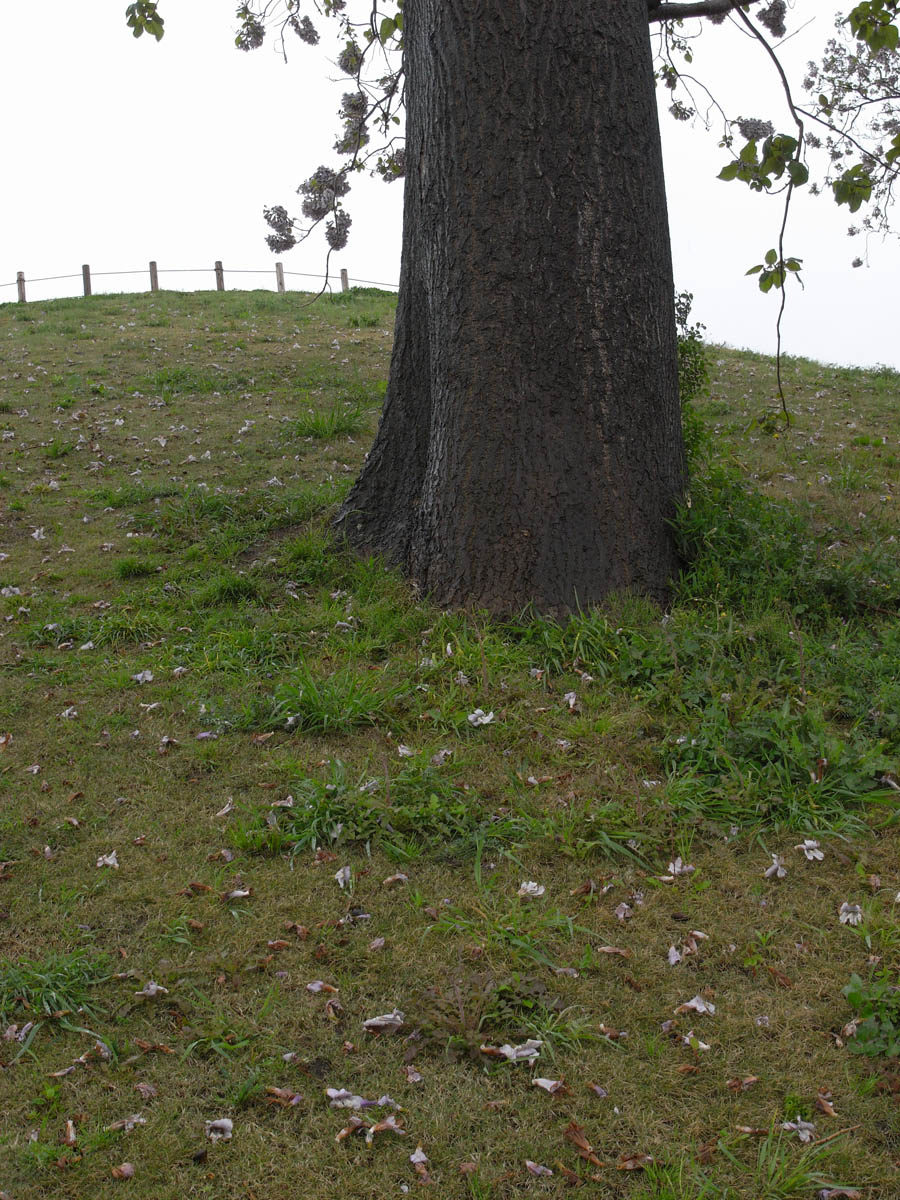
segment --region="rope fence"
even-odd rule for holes
[[[26,285],[75,279],[81,279],[84,297],[92,295],[92,279],[102,277],[145,274],[143,270],[92,271],[89,264],[84,264],[80,273],[28,278],[24,271],[17,272],[16,280],[8,283],[0,283],[0,289],[16,287],[18,300],[21,304],[27,302]],[[159,274],[214,274],[217,291],[225,291],[225,269],[221,260],[217,260],[212,268],[167,268],[159,269],[156,261],[149,261],[150,292],[159,291]],[[398,284],[350,278],[346,269],[341,269],[339,276],[325,276],[325,286],[330,289],[332,280],[340,280],[341,291],[349,291],[352,283],[394,289],[398,288]],[[286,271],[279,260],[275,265],[275,289],[279,294],[286,291],[285,277],[322,279],[322,274]],[[269,274],[267,270],[229,268],[228,275]]]

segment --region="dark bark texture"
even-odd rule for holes
[[[632,589],[663,598],[678,565],[669,524],[684,482],[671,262],[646,0],[602,4],[571,0],[406,0],[405,19],[408,122],[403,251],[394,349],[385,405],[374,446],[337,522],[360,553],[379,553],[400,566],[439,604],[510,612],[532,601],[539,610],[560,614],[598,602],[610,592]]]

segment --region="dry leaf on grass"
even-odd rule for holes
[[[304,1100],[302,1094],[283,1088],[271,1086],[267,1086],[265,1090],[267,1098],[267,1103],[283,1107],[295,1107]]]
[[[745,1091],[760,1081],[758,1076],[748,1076],[743,1078],[734,1077],[726,1081],[726,1087],[733,1092],[740,1092]]]
[[[644,1153],[633,1153],[631,1154],[622,1154],[616,1162],[616,1168],[621,1171],[628,1171],[643,1170],[648,1165],[654,1161],[651,1155]]]
[[[581,1158],[597,1166],[605,1165],[596,1155],[592,1146],[586,1138],[584,1129],[573,1119],[565,1129],[563,1135],[564,1139],[574,1146]]]
[[[112,1177],[118,1180],[124,1180],[132,1178],[136,1172],[132,1163],[125,1162],[120,1165],[111,1168]]]
[[[831,1092],[826,1088],[820,1088],[817,1092],[815,1104],[817,1110],[827,1116],[833,1117],[837,1117],[832,1102],[833,1098]]]
[[[129,1133],[133,1131],[136,1126],[147,1124],[147,1120],[139,1114],[132,1114],[113,1123],[105,1128],[105,1132],[120,1132]]]

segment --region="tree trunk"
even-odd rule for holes
[[[507,613],[530,603],[558,615],[593,604],[612,591],[639,590],[662,599],[678,565],[670,525],[683,483],[672,273],[646,0],[553,0],[406,0],[407,141],[403,252],[394,349],[385,405],[374,446],[337,522],[360,553],[379,553],[400,566],[441,606],[474,606]]]

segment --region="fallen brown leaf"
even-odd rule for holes
[[[747,1090],[759,1081],[759,1077],[753,1076],[749,1076],[742,1079],[737,1077],[730,1079],[726,1082],[726,1086],[733,1092],[739,1092]]]
[[[604,1166],[602,1162],[596,1155],[592,1146],[586,1138],[584,1129],[573,1118],[563,1133],[563,1138],[575,1147],[580,1157],[596,1166]]]
[[[134,1166],[128,1162],[124,1162],[119,1166],[115,1166],[111,1168],[112,1177],[118,1180],[123,1180],[133,1178],[135,1171]]]
[[[653,1156],[645,1153],[636,1152],[631,1154],[624,1154],[620,1156],[616,1163],[616,1169],[625,1171],[642,1170],[649,1164],[653,1162]]]
[[[283,1107],[294,1107],[304,1100],[302,1094],[283,1088],[271,1086],[267,1086],[265,1090],[267,1097],[267,1103]]]
[[[768,966],[767,969],[775,983],[780,987],[788,989],[793,987],[793,984],[789,977],[782,972],[771,966]]]
[[[815,1104],[816,1109],[825,1115],[832,1117],[838,1117],[832,1105],[832,1095],[828,1089],[820,1088],[817,1093]]]
[[[555,1169],[559,1172],[569,1186],[581,1186],[584,1182],[578,1174],[567,1167],[561,1162],[557,1161],[554,1165]]]

